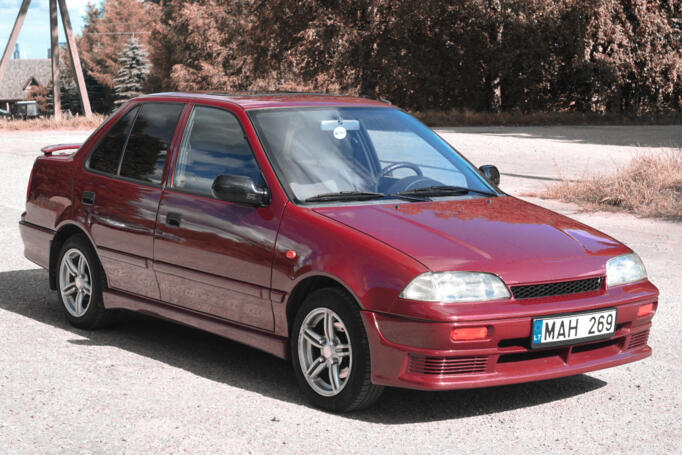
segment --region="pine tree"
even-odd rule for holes
[[[108,89],[113,90],[115,84],[114,79],[119,68],[118,57],[128,43],[130,34],[134,33],[146,49],[150,50],[152,45],[151,36],[148,32],[157,21],[161,10],[158,5],[149,1],[135,0],[100,0],[87,3],[81,38],[77,42],[83,65],[97,82]],[[159,44],[153,41],[154,47]]]
[[[117,76],[114,80],[114,90],[116,98],[114,104],[118,106],[133,98],[142,94],[144,85],[149,75],[149,63],[147,59],[147,52],[138,40],[133,36],[120,54],[118,59],[120,66]]]

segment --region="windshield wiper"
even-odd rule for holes
[[[398,196],[431,196],[429,197],[438,196],[456,195],[459,194],[475,193],[491,197],[495,197],[499,194],[463,187],[453,186],[430,186],[428,187],[419,188],[412,190],[402,191],[394,194]]]
[[[342,192],[327,193],[321,194],[307,198],[304,202],[313,202],[336,201],[356,201],[376,199],[385,197],[385,194],[376,192],[360,191],[340,191]]]

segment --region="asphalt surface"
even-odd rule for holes
[[[349,415],[334,415],[312,408],[302,399],[288,363],[234,342],[170,323],[130,313],[114,328],[91,332],[72,328],[66,323],[55,294],[48,289],[46,272],[24,259],[17,224],[24,203],[26,184],[33,160],[42,145],[82,140],[87,132],[0,132],[0,401],[0,453],[346,453],[591,453],[682,453],[680,341],[682,280],[682,225],[617,214],[583,214],[571,205],[532,200],[581,220],[624,241],[642,255],[652,281],[661,289],[660,304],[650,339],[655,355],[644,361],[598,372],[550,381],[485,389],[430,393],[388,388],[376,407]],[[505,129],[502,139],[498,129],[460,129],[443,134],[477,164],[498,163],[503,173],[526,174],[552,178],[559,174],[549,163],[566,161],[565,153],[588,154],[604,165],[609,160],[586,150],[592,143],[554,138],[561,129],[533,129],[544,137],[528,147],[527,129]],[[658,151],[681,143],[680,128],[628,127],[613,136],[621,142],[591,145],[608,147],[612,156]],[[515,195],[544,180],[503,177],[502,188]],[[647,142],[634,147],[625,143],[670,134],[671,144]],[[603,138],[604,130],[584,128],[568,132],[588,137]]]
[[[577,179],[596,174],[613,174],[616,169],[626,166],[634,156],[646,154],[653,155],[669,153],[680,153],[682,145],[682,127],[678,125],[657,125],[653,126],[607,126],[485,127],[439,128],[435,130],[476,165],[491,164],[497,165],[502,174],[503,188],[512,193],[520,194],[541,192],[547,185],[561,179]]]

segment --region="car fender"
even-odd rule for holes
[[[424,265],[394,248],[350,227],[319,214],[307,207],[288,204],[281,223],[276,243],[273,262],[272,284],[273,294],[285,294],[284,302],[288,302],[288,297],[297,284],[312,276],[323,276],[338,282],[355,298],[360,308],[370,311],[391,311],[391,307],[402,290],[414,277],[429,270]]]

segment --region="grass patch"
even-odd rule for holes
[[[563,125],[622,125],[635,124],[639,125],[654,124],[682,124],[682,113],[668,113],[657,115],[650,115],[638,116],[615,113],[608,113],[604,114],[594,113],[566,112],[536,112],[530,113],[508,112],[495,113],[471,111],[467,110],[455,109],[451,110],[431,110],[419,112],[412,112],[412,114],[431,127],[478,126],[540,126]]]
[[[580,181],[566,181],[550,187],[540,196],[579,204],[589,210],[598,210],[602,209],[621,210],[647,217],[658,217],[682,221],[682,149],[659,155],[645,155],[634,158],[627,167],[619,169],[614,174],[594,176]]]
[[[64,115],[61,120],[57,121],[52,117],[48,117],[20,120],[14,120],[0,119],[0,130],[8,130],[12,131],[29,130],[68,129],[93,129],[100,125],[107,117],[105,115],[93,113],[92,117],[88,118],[80,115]]]

